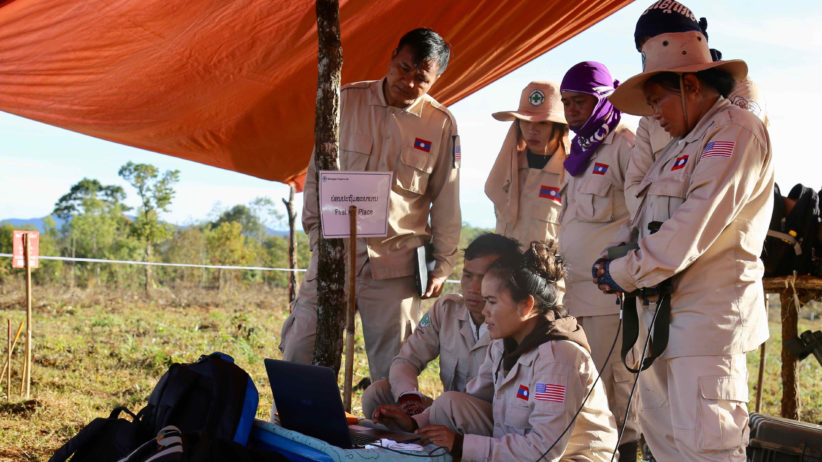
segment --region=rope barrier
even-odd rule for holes
[[[289,272],[305,272],[305,269],[278,268],[274,267],[253,267],[225,265],[206,265],[179,263],[149,262],[140,261],[114,260],[89,258],[73,257],[45,256],[36,257],[43,260],[68,261],[96,263],[130,264],[154,266],[186,267],[191,268],[223,269],[238,270],[280,271]],[[12,258],[13,254],[4,253],[0,253],[0,257]],[[452,280],[448,279],[446,283],[459,283],[459,280]]]

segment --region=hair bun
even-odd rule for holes
[[[563,274],[563,269],[561,260],[558,255],[558,250],[556,242],[553,239],[546,242],[540,241],[532,241],[523,256],[523,263],[525,267],[547,281],[556,282],[562,278]]]

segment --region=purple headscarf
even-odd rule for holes
[[[572,67],[565,75],[561,84],[560,91],[570,91],[594,95],[598,101],[587,121],[580,127],[568,126],[576,135],[571,144],[571,151],[564,163],[565,168],[571,175],[576,176],[584,172],[588,165],[593,154],[602,142],[618,125],[622,115],[610,102],[607,98],[619,84],[618,80],[613,80],[609,71],[603,64],[592,61],[584,61]]]

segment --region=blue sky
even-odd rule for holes
[[[136,205],[135,193],[117,174],[119,167],[129,161],[154,164],[162,170],[179,168],[181,178],[171,210],[164,218],[176,224],[195,223],[236,204],[246,204],[257,196],[271,196],[279,205],[281,197],[287,197],[288,188],[281,184],[89,137],[0,112],[0,219],[39,217],[49,214],[58,198],[83,177],[95,178],[105,184],[120,184],[129,192],[129,205]],[[813,107],[821,101],[814,76],[822,76],[822,1],[755,1],[688,1],[687,5],[696,15],[708,17],[708,32],[711,46],[722,51],[725,58],[741,58],[748,63],[750,75],[759,86],[771,123],[769,128],[774,154],[777,181],[785,192],[799,181],[818,189],[822,184],[822,161],[813,137],[820,132]],[[641,70],[640,57],[634,48],[632,36],[636,19],[651,2],[641,1],[632,4],[579,35],[450,108],[457,120],[462,142],[461,201],[463,220],[475,226],[494,227],[493,207],[483,192],[484,182],[509,125],[492,119],[491,112],[516,108],[522,88],[533,80],[560,80],[568,68],[580,61],[593,60],[607,64],[615,78],[623,81]],[[625,117],[626,124],[635,128],[636,118]]]

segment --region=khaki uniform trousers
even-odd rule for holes
[[[377,407],[383,404],[387,404],[400,405],[394,398],[390,384],[386,378],[372,383],[364,392],[361,399],[363,412],[366,418],[370,419]],[[425,395],[421,395],[422,405],[427,408],[432,405],[433,399]]]
[[[360,269],[357,279],[356,295],[357,306],[361,319],[370,375],[372,382],[388,377],[391,362],[399,351],[402,343],[411,334],[419,319],[420,299],[416,291],[414,276],[410,276],[381,280],[373,279],[367,257],[358,253],[358,258],[367,259]],[[317,326],[317,279],[305,280],[302,284],[297,298],[294,303],[291,314],[283,325],[280,348],[283,353],[283,360],[308,364],[312,363]]]
[[[493,436],[494,428],[492,403],[461,392],[450,391],[444,393],[437,398],[428,409],[430,425],[444,425],[453,431],[468,434],[487,436]]]
[[[610,409],[615,418],[617,430],[621,429],[626,419],[626,411],[635,375],[630,372],[622,362],[620,354],[623,332],[620,330],[614,349],[600,378],[606,393]],[[619,315],[585,316],[576,318],[585,331],[591,350],[592,359],[598,370],[602,369],[613,343],[619,323]],[[621,442],[625,443],[639,440],[640,435],[636,396],[627,417],[627,422]],[[588,333],[597,333],[589,336]]]
[[[641,372],[639,382],[641,409],[639,416],[644,436],[656,460],[660,462],[691,461],[745,461],[747,443],[749,436],[747,402],[748,398],[746,354],[678,357],[669,359],[658,358],[649,369]]]

